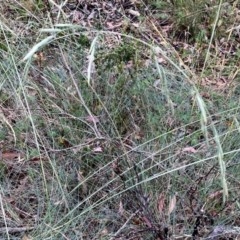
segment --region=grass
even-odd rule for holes
[[[1,154],[0,170],[1,192],[0,235],[5,239],[170,239],[207,237],[215,226],[237,226],[239,222],[239,168],[239,111],[238,88],[239,71],[236,66],[239,60],[238,51],[231,51],[237,47],[234,15],[238,3],[229,4],[225,2],[215,3],[210,7],[201,0],[198,11],[185,1],[172,1],[168,3],[161,1],[152,1],[147,4],[141,1],[135,6],[122,7],[119,13],[124,24],[113,30],[106,29],[106,13],[101,9],[101,25],[90,18],[91,26],[84,26],[71,22],[70,13],[75,14],[66,1],[58,5],[51,0],[46,6],[41,0],[27,5],[22,1],[13,1],[2,5],[0,52],[0,84],[1,121],[0,132]],[[92,2],[77,6],[80,12],[85,4],[90,12],[97,6]],[[21,23],[15,32],[14,21],[7,21],[9,14]],[[224,25],[229,30],[227,35],[219,29]],[[229,9],[229,17],[226,21],[225,6]],[[141,29],[132,27],[132,23],[141,25]],[[205,33],[199,38],[199,27]],[[159,27],[154,20],[162,21]],[[201,26],[203,17],[206,21]],[[179,29],[184,34],[180,36]]]

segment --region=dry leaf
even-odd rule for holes
[[[59,138],[58,136],[58,143],[64,147],[67,148],[71,147],[72,145],[64,136],[60,136]]]
[[[192,147],[186,147],[182,149],[182,153],[183,152],[196,153],[198,151],[194,148]]]
[[[223,190],[219,190],[221,191],[217,191],[212,193],[208,196],[208,200],[212,200],[213,199],[222,197],[223,194]]]
[[[114,173],[118,175],[121,175],[122,173],[122,171],[117,160],[115,160],[112,164],[112,168]],[[115,177],[114,175],[113,177]]]
[[[101,236],[104,237],[108,235],[109,233],[107,229],[108,228],[104,228],[101,232]]]
[[[120,201],[118,211],[118,212],[122,217],[124,214],[124,209],[122,201]]]
[[[173,211],[176,205],[176,195],[174,195],[170,200],[168,212],[168,215],[170,215]]]
[[[131,15],[139,17],[140,15],[141,14],[137,11],[130,9],[128,11]]]
[[[164,63],[166,63],[166,60],[164,58],[160,57],[158,58],[157,59],[157,60],[159,64]]]
[[[150,229],[151,228],[153,227],[151,221],[145,216],[143,216],[142,219]]]
[[[47,60],[43,52],[41,51],[37,52],[33,55],[33,56],[39,68],[40,66],[40,68],[43,67],[43,63]]]
[[[102,147],[98,146],[99,147],[95,147],[93,150],[93,152],[103,152]]]
[[[155,88],[159,88],[160,83],[161,85],[161,81],[162,80],[158,79],[154,81],[153,85]]]
[[[63,199],[58,201],[57,201],[53,203],[56,207],[57,206],[64,204],[64,200]]]
[[[158,204],[157,207],[160,214],[164,213],[163,212],[163,211],[165,204],[165,196],[162,192],[159,196],[158,200]]]
[[[107,25],[107,29],[111,30],[117,28],[118,28],[124,23],[121,22],[117,24],[115,22],[115,26],[112,22],[107,22],[106,25]]]
[[[210,99],[211,95],[210,94],[206,92],[202,92],[201,95],[203,98]]]
[[[95,124],[99,122],[99,121],[98,117],[97,117],[93,115],[86,117],[87,122],[95,123]]]
[[[77,178],[79,182],[80,184],[81,182],[81,186],[82,188],[83,194],[87,194],[87,187],[85,179],[87,179],[83,176],[83,172],[79,171],[77,173]]]
[[[72,12],[74,13],[72,14],[73,16],[72,20],[74,24],[75,23],[80,24],[83,17],[83,14],[79,11],[76,10]]]
[[[137,28],[139,28],[139,23],[132,23],[133,26]]]
[[[37,90],[31,87],[27,87],[26,89],[27,93],[27,95],[35,97],[33,96],[37,96],[38,92]]]
[[[5,151],[7,152],[3,152],[1,155],[1,158],[4,160],[10,160],[8,161],[17,160],[21,160],[22,157],[23,159],[23,155],[20,153],[16,151]]]
[[[22,238],[22,240],[32,240],[32,236],[31,238],[30,235],[24,235]]]

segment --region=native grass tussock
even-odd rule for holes
[[[200,11],[195,10],[193,2],[179,1],[132,1],[128,2],[112,1],[79,1],[77,5],[71,1],[11,1],[1,6],[0,73],[0,141],[1,145],[0,178],[1,183],[0,200],[0,235],[5,239],[175,239],[202,238],[213,239],[219,232],[219,225],[223,230],[221,235],[238,234],[238,214],[239,122],[238,87],[239,70],[236,66],[239,59],[236,30],[238,4],[224,1],[210,5],[204,1],[198,2]],[[225,26],[227,31],[220,30]]]

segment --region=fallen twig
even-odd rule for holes
[[[4,233],[8,232],[9,233],[16,233],[20,232],[29,231],[35,228],[33,227],[0,227],[0,233]]]
[[[206,239],[209,240],[215,240],[219,239],[219,237],[228,235],[229,238],[229,235],[239,236],[240,234],[240,227],[230,226],[224,226],[220,225],[215,227],[214,227],[213,231],[210,234]]]

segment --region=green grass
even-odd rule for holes
[[[191,236],[198,227],[197,237],[205,237],[217,225],[237,225],[239,220],[239,173],[239,106],[238,87],[239,73],[235,66],[239,60],[239,55],[228,52],[223,56],[217,43],[223,37],[219,28],[223,25],[230,29],[235,25],[233,17],[219,25],[219,21],[225,17],[225,9],[216,4],[209,9],[202,0],[196,13],[192,2],[176,1],[167,4],[162,1],[151,1],[148,12],[143,13],[146,6],[142,0],[137,6],[141,16],[141,23],[151,15],[156,19],[169,16],[169,24],[174,23],[171,31],[158,36],[161,41],[161,45],[151,36],[147,41],[144,30],[133,31],[124,27],[108,32],[103,25],[99,31],[93,23],[92,28],[78,26],[66,18],[70,10],[62,6],[56,10],[52,5],[46,6],[39,1],[32,7],[14,5],[14,10],[8,12],[30,29],[28,33],[12,32],[14,22],[7,22],[5,15],[1,21],[0,50],[0,108],[1,121],[0,132],[1,154],[0,170],[1,192],[0,236],[6,239],[166,239],[175,239],[181,235]],[[207,21],[215,21],[215,25],[201,26],[209,34],[199,38],[199,23],[207,16]],[[191,29],[192,39],[178,37],[182,25],[186,31]],[[223,42],[227,45],[235,42],[234,30]],[[215,81],[224,77],[228,84],[223,89]],[[125,10],[124,20],[133,21]],[[186,47],[177,49],[174,40]],[[205,228],[195,225],[198,218]],[[236,5],[228,12],[234,14]],[[172,12],[167,11],[172,3]],[[51,16],[46,12],[51,10]]]

